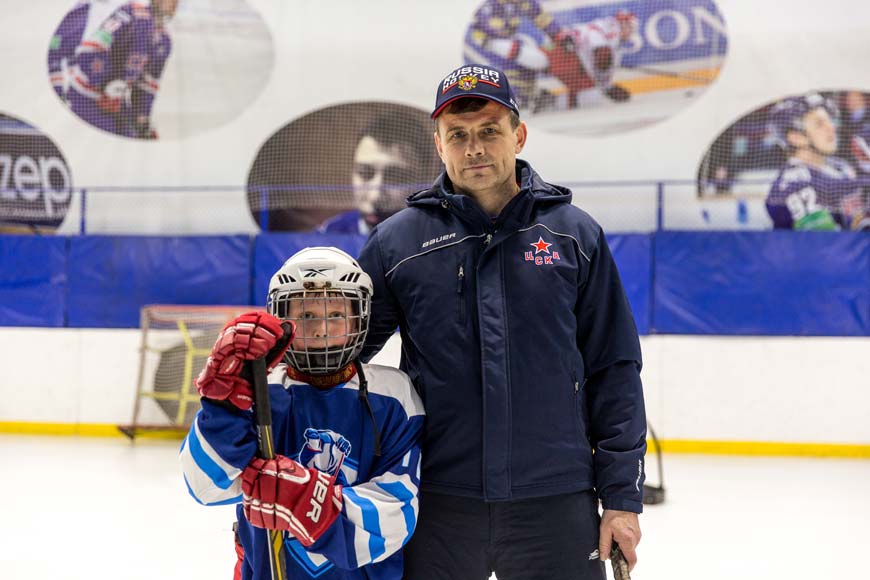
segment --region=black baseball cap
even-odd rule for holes
[[[501,71],[488,65],[472,64],[467,64],[456,69],[446,76],[438,86],[436,96],[436,104],[430,118],[436,118],[449,103],[464,97],[478,97],[499,103],[519,115],[519,109],[513,92],[510,86],[506,75]]]

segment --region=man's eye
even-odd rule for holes
[[[344,311],[334,311],[329,313],[329,318],[343,318],[346,316],[345,315]]]
[[[455,140],[460,139],[464,137],[464,133],[458,132],[454,132],[449,135],[450,140]]]
[[[368,164],[357,163],[354,167],[354,171],[359,178],[364,181],[371,181],[375,176],[377,172],[377,168],[372,165]]]
[[[314,312],[307,311],[302,314],[301,318],[308,320],[317,318],[317,317]]]

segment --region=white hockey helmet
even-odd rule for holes
[[[350,255],[334,247],[309,247],[298,252],[289,258],[270,280],[267,307],[268,312],[282,320],[292,320],[296,325],[296,337],[285,355],[285,362],[300,372],[312,375],[331,375],[343,369],[357,358],[363,346],[368,329],[373,288],[371,279]]]

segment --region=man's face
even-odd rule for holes
[[[357,333],[359,328],[358,317],[353,313],[353,300],[337,296],[326,296],[322,293],[311,293],[302,298],[290,299],[286,317],[296,323],[296,334],[291,346],[295,350],[322,350],[328,348],[342,348],[348,343],[348,336]]]
[[[825,155],[833,155],[837,149],[837,136],[836,129],[832,120],[826,109],[819,107],[805,114],[802,121],[805,135],[790,133],[790,141],[797,147],[811,147]]]
[[[160,14],[167,20],[173,17],[176,11],[178,6],[179,0],[154,0],[158,7]]]
[[[628,18],[626,19],[620,19],[619,22],[620,36],[620,40],[624,42],[629,40],[634,35],[637,25],[637,20],[633,18]]]
[[[515,180],[516,155],[522,150],[526,137],[526,126],[522,122],[516,130],[511,127],[509,109],[490,100],[480,111],[455,114],[446,111],[439,116],[435,139],[436,147],[448,174],[457,191],[473,194],[499,191],[508,183]]]
[[[398,144],[383,145],[370,136],[364,136],[359,142],[355,151],[352,178],[353,191],[355,204],[369,225],[374,225],[404,207],[404,199],[414,188],[416,167],[411,164],[409,147]]]

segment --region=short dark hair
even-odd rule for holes
[[[464,97],[456,100],[447,105],[443,112],[454,114],[472,113],[482,110],[490,102],[494,102],[487,99],[476,97]],[[512,110],[508,109],[511,128],[515,130],[520,126],[520,119],[518,114]],[[435,128],[437,133],[439,116],[434,119]]]
[[[416,156],[418,163],[424,163],[432,154],[432,139],[414,128],[416,124],[417,127],[425,126],[425,119],[421,119],[419,113],[415,110],[408,110],[393,108],[389,112],[378,115],[367,124],[357,136],[357,143],[366,136],[370,137],[383,146],[391,146],[396,145],[406,147],[408,152]]]

